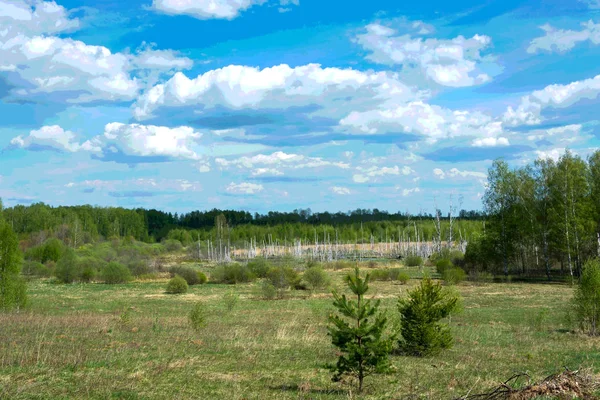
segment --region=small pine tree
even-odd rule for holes
[[[453,340],[448,326],[439,322],[458,309],[459,297],[451,292],[443,288],[440,283],[435,283],[427,276],[421,282],[419,286],[409,292],[408,298],[402,298],[398,300],[398,309],[401,317],[400,328],[400,347],[405,353],[418,356],[433,354],[441,350],[452,346]]]
[[[574,299],[575,313],[582,329],[586,332],[593,336],[600,334],[600,260],[590,260],[585,264],[581,278]]]
[[[350,376],[358,379],[358,392],[362,391],[364,378],[370,374],[386,372],[389,368],[389,358],[392,348],[393,338],[384,338],[384,332],[386,328],[387,320],[384,314],[378,312],[380,304],[379,300],[374,303],[363,298],[368,289],[369,274],[362,280],[358,267],[356,267],[354,273],[346,276],[346,283],[356,297],[356,301],[347,299],[346,295],[341,295],[333,291],[334,301],[333,305],[337,308],[340,315],[330,315],[329,319],[331,324],[328,328],[329,334],[332,338],[332,343],[341,350],[341,354],[335,366],[330,367],[334,373],[333,381],[338,381],[344,376]]]

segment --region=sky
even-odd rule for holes
[[[375,0],[364,2],[301,0],[0,0],[0,195],[6,206],[42,202],[53,205],[91,205],[154,208],[175,212],[221,208],[263,212],[310,208],[314,211],[343,211],[359,208],[432,213],[437,208],[480,209],[488,169],[494,159],[502,158],[517,168],[540,158],[558,158],[567,148],[584,158],[600,147],[600,0],[471,0],[406,2]]]

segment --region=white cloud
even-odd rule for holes
[[[232,182],[227,186],[226,191],[233,194],[255,194],[260,192],[264,190],[264,187],[260,184],[256,184],[252,183],[244,182],[237,184]]]
[[[595,45],[600,44],[600,23],[595,23],[591,20],[581,23],[582,30],[569,30],[557,29],[547,24],[540,27],[545,32],[544,36],[536,38],[531,41],[527,51],[529,53],[535,53],[541,50],[563,53],[568,51],[575,47],[578,43],[589,41]]]
[[[484,138],[480,138],[473,140],[472,145],[474,147],[492,147],[509,146],[510,144],[508,139],[504,137],[488,137]]]
[[[350,168],[349,163],[328,161],[317,157],[312,157],[296,154],[290,154],[278,151],[269,155],[263,154],[259,154],[251,157],[245,156],[231,161],[223,158],[218,158],[214,161],[224,168],[232,166],[242,169],[251,169],[258,165],[269,166],[272,168],[260,168],[254,171],[253,175],[259,175],[269,173],[273,173],[275,167],[295,169],[327,167],[327,166],[345,169]],[[277,171],[276,175],[281,175],[281,171]],[[260,171],[260,173],[255,172]]]
[[[377,180],[378,177],[382,177],[388,175],[404,175],[406,176],[416,172],[413,169],[407,166],[400,168],[397,165],[393,167],[380,167],[374,166],[366,168],[367,167],[357,167],[357,171],[359,171],[359,173],[353,175],[354,182],[361,183],[371,182],[372,181]]]
[[[14,37],[21,33],[26,35],[53,34],[77,29],[80,25],[78,18],[71,18],[68,11],[63,7],[58,5],[53,1],[30,0],[26,1],[22,0],[0,0],[0,26],[2,29],[0,36],[6,39]]]
[[[421,192],[420,188],[416,187],[415,188],[409,189],[404,189],[402,190],[402,194],[405,198],[406,197],[412,194]]]
[[[345,187],[334,186],[330,188],[333,193],[340,195],[350,195],[351,193],[350,189],[349,189]]]
[[[318,64],[310,64],[293,68],[284,64],[262,69],[247,66],[233,65],[209,71],[192,79],[179,72],[164,83],[156,85],[142,95],[134,106],[134,116],[139,119],[151,117],[156,110],[162,107],[193,107],[191,113],[197,115],[200,109],[206,111],[219,106],[231,109],[287,109],[294,106],[335,105],[337,107],[328,107],[324,114],[331,118],[341,117],[349,110],[361,105],[383,103],[392,99],[396,102],[416,98],[414,91],[398,80],[396,75],[383,72],[363,72],[351,69],[323,68]]]
[[[116,180],[86,180],[78,182],[70,182],[64,186],[68,188],[87,188],[96,190],[100,190],[108,192],[123,192],[141,190],[156,192],[174,191],[179,192],[197,192],[202,191],[202,185],[197,181],[191,181],[183,179],[165,179],[143,178],[136,179]]]
[[[510,105],[504,115],[504,119],[505,123],[512,126],[523,125],[533,125],[541,123],[543,119],[542,114],[543,110],[550,107],[559,108],[565,108],[574,104],[583,99],[596,99],[600,93],[600,74],[593,78],[577,81],[567,84],[558,84],[548,85],[543,89],[535,91],[528,95],[523,96],[520,103],[515,110]]]
[[[254,170],[250,173],[254,176],[268,175],[279,176],[283,175],[283,172],[280,171],[274,168],[258,168]]]
[[[544,151],[535,151],[535,153],[538,159],[551,159],[555,161],[559,161],[557,160],[566,152],[566,148],[557,148],[553,149]]]
[[[96,137],[88,142],[92,148],[100,148],[106,153],[120,151],[127,155],[142,156],[158,156],[187,159],[198,159],[199,157],[193,149],[195,143],[202,135],[196,132],[193,128],[184,126],[172,128],[162,126],[116,123],[110,123],[105,126],[104,134]]]
[[[356,36],[356,42],[371,53],[366,57],[371,61],[382,64],[391,65],[401,65],[404,70],[418,69],[419,73],[440,85],[457,87],[478,85],[491,80],[490,76],[479,70],[477,63],[483,61],[482,53],[491,43],[491,39],[484,35],[475,35],[470,38],[459,36],[453,39],[414,38],[407,34],[399,36],[393,36],[398,32],[394,30],[379,24],[372,24],[365,26],[367,32]]]
[[[66,131],[58,125],[54,125],[50,126],[45,126],[37,130],[32,130],[26,137],[18,136],[12,139],[10,143],[11,145],[27,149],[44,148],[50,148],[61,151],[71,152],[75,152],[81,149],[81,145],[78,143],[76,134],[70,131]]]
[[[177,70],[190,69],[193,65],[193,61],[186,57],[182,57],[178,52],[171,50],[157,50],[153,48],[156,46],[143,43],[141,47],[136,54],[131,56],[132,63],[136,69],[172,70]]]
[[[261,5],[268,0],[153,0],[152,8],[163,13],[173,15],[187,15],[199,19],[226,19],[230,20],[236,18],[242,12],[248,9],[254,5]]]
[[[473,178],[486,179],[488,174],[482,172],[472,171],[468,171],[466,170],[462,171],[456,168],[452,168],[448,171],[444,171],[440,168],[436,168],[432,171],[436,177],[440,179],[444,179],[447,177],[452,179],[455,178]]]

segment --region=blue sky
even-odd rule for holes
[[[365,2],[298,0],[58,0],[0,0],[0,196],[7,205],[32,203],[112,205],[159,208],[175,212],[212,208],[232,208],[259,212],[303,208],[334,211],[361,208],[433,212],[435,205],[446,208],[451,197],[468,209],[480,209],[487,169],[494,158],[503,157],[516,167],[540,157],[558,158],[567,148],[584,157],[600,147],[599,103],[600,85],[600,4],[599,0],[455,1],[400,2],[376,0]]]

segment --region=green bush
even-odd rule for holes
[[[266,279],[277,289],[298,288],[301,282],[301,278],[295,270],[290,267],[285,266],[271,267],[267,273]]]
[[[447,268],[448,269],[455,267],[449,258],[442,258],[437,260],[435,264],[437,273],[441,274],[442,276],[444,272]]]
[[[132,260],[127,263],[127,267],[130,271],[132,275],[137,277],[138,276],[144,275],[152,272],[152,268],[150,266],[148,261],[143,259],[139,259],[135,260]]]
[[[271,300],[277,297],[278,293],[277,289],[276,289],[271,282],[266,279],[261,280],[260,290],[262,298],[267,300]]]
[[[183,266],[175,266],[169,269],[171,276],[178,275],[185,279],[188,285],[192,286],[194,285],[206,283],[206,276],[200,272],[192,268]],[[204,281],[201,280],[204,279]]]
[[[400,282],[401,284],[405,284],[410,280],[410,276],[407,272],[401,271],[403,270],[399,268],[389,269],[390,280]]]
[[[465,258],[464,254],[460,251],[458,250],[454,250],[449,253],[449,258],[453,265],[459,267],[463,267],[465,264],[464,258]]]
[[[481,283],[492,283],[494,280],[494,275],[491,273],[483,271],[481,271],[473,270],[469,275],[470,280]]]
[[[459,297],[445,289],[438,283],[435,283],[428,276],[421,281],[420,285],[409,293],[407,298],[398,299],[398,309],[401,318],[399,347],[405,353],[410,355],[423,356],[436,353],[452,346],[453,342],[450,330],[446,325],[439,322],[458,309]]]
[[[377,269],[370,272],[370,280],[375,281],[387,281],[391,279],[390,276],[390,270],[386,269]]]
[[[600,334],[600,259],[588,261],[584,266],[582,275],[573,300],[576,318],[582,330],[593,336]]]
[[[326,264],[335,270],[339,270],[352,268],[355,265],[351,262],[346,260],[336,260],[336,261]]]
[[[42,277],[47,277],[52,276],[53,272],[48,266],[41,263],[37,261],[24,261],[22,269],[22,274],[24,275]]]
[[[307,269],[302,276],[303,280],[307,283],[309,287],[313,290],[321,289],[326,287],[330,285],[331,280],[330,276],[319,266],[314,266]]]
[[[404,260],[405,265],[409,267],[423,266],[423,258],[419,256],[413,255],[406,257]]]
[[[240,283],[244,283],[252,281],[256,278],[252,273],[246,266],[238,264],[225,264],[217,266],[212,272],[211,275],[211,281],[216,283],[235,284]]]
[[[180,252],[183,248],[183,247],[182,243],[178,240],[171,239],[167,239],[162,242],[163,245],[167,252]]]
[[[101,274],[102,279],[105,283],[110,284],[115,284],[126,283],[132,280],[131,273],[128,268],[121,264],[116,262],[110,262],[102,269]]]
[[[200,271],[197,271],[198,284],[204,284],[208,282],[208,278],[207,278],[206,274]]]
[[[193,307],[188,316],[188,320],[191,328],[196,331],[200,331],[206,326],[207,322],[207,313],[206,308],[202,302],[197,302]],[[185,280],[181,279],[182,283],[186,284]]]
[[[224,294],[223,297],[223,301],[227,310],[229,312],[233,311],[239,300],[239,295],[234,293],[235,292],[231,291],[229,292]]]
[[[78,261],[74,251],[70,249],[67,249],[62,256],[56,265],[55,275],[58,280],[63,283],[72,283],[81,279],[81,266]]]
[[[186,293],[188,290],[188,284],[184,278],[180,276],[176,275],[176,276],[170,279],[167,285],[166,292],[172,294],[179,294]]]
[[[256,258],[249,262],[247,266],[249,270],[255,277],[260,278],[265,278],[269,269],[270,269],[270,265],[266,259],[262,258]]]
[[[457,284],[466,280],[466,272],[461,268],[456,267],[450,268],[445,269],[442,275],[442,278],[446,284],[452,285]]]
[[[26,306],[27,300],[26,283],[20,276],[22,259],[18,246],[18,238],[11,226],[3,221],[0,214],[0,309],[20,308]],[[2,208],[2,204],[0,200],[0,213]]]

